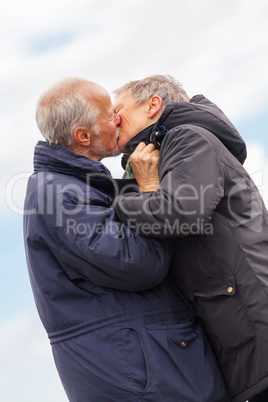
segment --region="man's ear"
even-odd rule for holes
[[[149,107],[148,114],[148,118],[151,118],[156,117],[157,113],[158,115],[160,111],[161,113],[162,103],[162,99],[160,96],[156,95],[149,99],[148,106]]]
[[[79,126],[75,128],[74,133],[74,139],[79,145],[84,146],[89,146],[90,144],[90,134],[89,130],[85,127],[81,126]]]

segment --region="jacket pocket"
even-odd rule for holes
[[[211,342],[215,350],[221,354],[222,350],[231,353],[236,352],[245,347],[255,339],[254,329],[248,317],[246,309],[242,302],[242,300],[235,283],[235,279],[233,275],[229,275],[222,278],[213,279],[197,285],[193,290],[192,298],[197,312],[201,320]]]
[[[195,342],[199,337],[197,325],[197,317],[193,316],[182,320],[177,320],[177,323],[172,319],[166,321],[163,325],[157,324],[144,325],[149,337],[151,346],[156,353],[160,355],[161,353],[163,358],[171,359],[176,365],[180,365],[180,358],[178,358],[180,354],[187,350],[188,355],[187,360],[189,357],[189,352]],[[161,359],[158,364],[161,365]]]
[[[158,396],[158,401],[205,401],[209,402],[216,401],[229,401],[222,375],[217,365],[215,358],[204,334],[201,325],[196,317],[190,317],[183,322],[177,323],[169,323],[166,325],[145,325],[150,353],[150,364],[149,368],[150,376],[150,383],[158,384],[153,393]]]
[[[126,327],[120,329],[120,345],[119,343],[121,365],[125,373],[125,376],[128,381],[128,388],[138,400],[149,392],[159,395],[162,399],[167,397],[167,394],[173,395],[180,395],[179,391],[181,386],[178,381],[179,373],[183,371],[184,364],[192,368],[193,364],[193,360],[188,358],[190,353],[194,359],[197,351],[203,350],[203,346],[200,346],[200,335],[198,331],[195,331],[198,321],[196,316],[178,317],[177,313],[167,314],[163,319],[157,318],[157,322],[155,322],[156,317],[148,318],[149,323],[141,326]],[[136,401],[135,397],[128,400]],[[173,382],[169,377],[174,377]],[[165,371],[163,373],[163,367],[165,367]],[[174,384],[173,389],[170,384]]]
[[[120,333],[120,341],[119,346],[121,363],[124,369],[126,377],[128,381],[130,389],[133,393],[141,396],[145,391],[147,387],[148,383],[148,369],[143,345],[139,333],[136,329],[132,328],[121,328]]]
[[[156,324],[145,325],[145,329],[149,340],[150,349],[154,351],[156,358],[158,355],[158,361],[155,361],[154,371],[158,366],[162,371],[162,367],[169,367],[170,364],[177,366],[178,372],[181,372],[181,364],[191,365],[196,352],[200,346],[200,336],[199,329],[197,325],[198,321],[196,316],[193,317],[189,317],[176,323],[171,319],[162,325]],[[167,372],[171,373],[171,368]]]

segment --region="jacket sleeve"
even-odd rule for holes
[[[173,248],[172,242],[163,240],[145,238],[130,230],[115,217],[114,209],[101,206],[89,205],[75,206],[75,214],[71,214],[72,206],[63,204],[61,222],[56,231],[59,244],[59,249],[56,254],[61,266],[71,280],[89,280],[98,286],[107,287],[127,291],[139,291],[156,286],[164,279],[168,271]]]
[[[160,185],[158,191],[145,193],[132,193],[118,196],[115,200],[115,209],[119,219],[127,224],[131,228],[146,236],[165,237],[185,236],[191,234],[198,234],[204,229],[204,225],[210,222],[215,209],[224,194],[224,175],[222,166],[219,156],[223,146],[218,139],[206,130],[198,127],[185,126],[170,130],[163,142],[160,153],[159,168]],[[147,226],[145,232],[143,230],[145,224],[151,228],[150,233]]]

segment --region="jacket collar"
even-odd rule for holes
[[[49,171],[59,173],[75,177],[85,182],[90,176],[90,183],[105,192],[114,193],[114,183],[112,180],[110,171],[100,162],[81,155],[77,154],[65,147],[53,144],[43,141],[39,141],[35,147],[34,156],[34,172]]]
[[[65,147],[53,144],[43,141],[39,141],[35,147],[34,158],[34,171],[46,170],[50,170],[68,174],[73,173],[79,175],[84,173],[96,172],[110,174],[109,170],[100,162],[78,154]]]
[[[133,152],[140,142],[144,142],[147,146],[150,142],[151,133],[152,135],[155,131],[155,124],[152,124],[144,129],[136,135],[125,145],[125,149],[129,155]]]
[[[168,131],[168,130],[172,128],[170,124],[168,124],[168,117],[176,106],[176,103],[171,103],[166,106],[164,111],[160,117],[158,121],[152,124],[141,131],[128,142],[125,146],[125,148],[128,154],[132,154],[132,153],[140,142],[144,142],[147,146],[149,143],[153,143],[159,150],[161,144],[162,138]],[[167,125],[162,125],[165,123]]]

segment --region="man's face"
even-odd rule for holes
[[[99,160],[105,157],[119,155],[120,151],[117,144],[119,136],[119,125],[121,121],[120,117],[114,113],[114,107],[111,101],[110,97],[106,91],[99,94],[98,99],[96,103],[100,111],[99,116],[97,120],[97,128],[98,134],[92,134],[91,137],[90,151],[95,155],[99,157]]]
[[[133,137],[146,127],[152,123],[148,118],[148,106],[147,102],[140,104],[136,103],[136,99],[128,92],[123,92],[117,97],[115,104],[115,112],[121,119],[120,130],[120,134],[118,142],[118,146],[121,151],[126,153],[125,146],[130,140]]]

